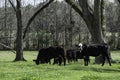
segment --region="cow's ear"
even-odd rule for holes
[[[34,63],[36,60],[33,60]]]

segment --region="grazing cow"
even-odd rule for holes
[[[82,47],[81,50],[82,48],[81,52],[82,56],[84,56],[85,67],[86,66],[88,66],[89,58],[89,56],[98,57],[96,56],[102,55],[103,59],[103,61],[102,66],[103,66],[105,62],[105,57],[108,61],[110,66],[111,66],[111,63],[109,53],[109,48],[107,44],[93,44],[87,45],[83,44],[85,45],[79,46]]]
[[[35,61],[36,64],[39,65],[39,63],[51,63],[49,59],[46,59],[46,58],[48,54],[46,52],[46,48],[43,48],[39,50],[38,55],[36,60],[32,60]]]
[[[63,59],[64,63],[65,66],[66,63],[65,52],[63,48],[61,47],[47,47],[49,48],[44,48],[40,49],[36,60],[32,60],[36,62],[35,63],[38,65],[40,63],[48,63],[49,62],[50,64],[50,60],[53,59],[57,59],[60,66],[61,64]]]

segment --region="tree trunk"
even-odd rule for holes
[[[9,35],[7,29],[8,31],[7,26],[7,0],[5,0],[5,13],[4,17],[5,15],[4,22],[4,32],[5,40],[5,44],[8,45],[8,40],[7,36]],[[6,49],[8,48],[3,48]]]
[[[23,28],[22,21],[21,8],[21,0],[17,0],[17,6],[16,10],[17,24],[17,32],[16,45],[16,57],[14,61],[25,61],[24,57],[23,56],[23,40],[22,31],[23,33],[22,28]]]
[[[97,5],[101,5],[98,7],[101,7],[97,9],[96,7],[96,9],[98,13],[101,12],[102,13],[98,14],[99,15],[95,17],[99,17],[100,22],[99,20],[100,24],[99,22],[100,25],[98,26],[102,28],[100,29],[102,37],[105,37],[104,31],[105,33],[105,27],[103,27],[107,25],[104,25],[104,20],[105,22],[104,18],[105,20],[104,16],[105,18],[104,14],[105,10],[104,12],[105,7],[104,9],[105,4],[104,6],[104,0],[101,0],[101,4],[99,1],[99,4],[96,4],[95,8]],[[98,64],[103,62],[103,60],[102,56],[99,56],[95,58],[95,63],[97,63]],[[101,42],[104,43],[105,43],[105,41]],[[103,38],[102,40],[104,40]],[[100,11],[99,10],[100,8]],[[97,14],[97,13],[96,12],[96,14]],[[101,16],[100,17],[100,15],[101,15]]]

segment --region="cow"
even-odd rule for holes
[[[66,64],[66,58],[64,48],[58,46],[56,47],[52,47],[44,48],[40,49],[36,60],[32,60],[35,61],[36,64],[39,65],[39,63],[50,63],[50,60],[53,59],[57,59],[58,60],[58,64],[61,65],[62,63],[62,59],[64,63],[65,66]]]
[[[109,63],[110,67],[111,65],[110,57],[109,53],[110,55],[109,50],[109,46],[106,44],[90,44],[88,45],[84,44],[81,46],[79,46],[81,50],[81,54],[84,58],[84,62],[85,64],[83,65],[88,66],[89,59],[89,55],[90,56],[96,57],[102,55],[103,60],[102,65],[103,66],[105,62],[105,59],[107,59]]]
[[[46,48],[43,48],[39,50],[38,55],[36,60],[32,60],[38,65],[40,64],[38,63],[49,63],[50,64],[51,63],[49,59],[46,59],[46,58],[48,54],[46,52]]]
[[[68,49],[66,52],[66,57],[68,61],[68,63],[73,62],[71,61],[78,62],[78,59],[83,59],[84,58],[80,52],[80,50],[78,49]]]
[[[74,49],[69,49],[67,50],[66,51],[66,57],[68,61],[68,63],[72,62],[73,60],[75,63],[76,59],[76,54]]]
[[[84,59],[84,56],[81,54],[80,50],[76,50],[76,60],[78,63],[78,59]]]

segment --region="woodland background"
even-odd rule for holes
[[[49,6],[39,13],[32,23],[31,24],[25,38],[23,42],[23,46],[24,50],[38,50],[39,48],[46,47],[52,45],[63,45],[67,48],[73,48],[75,44],[77,44],[81,42],[84,43],[90,43],[91,39],[91,36],[89,31],[88,30],[84,21],[78,13],[69,5],[65,2],[63,1],[61,2],[57,1],[52,2]],[[120,6],[117,0],[113,2],[108,1],[110,0],[105,0],[105,18],[106,20],[104,24],[105,25],[102,30],[103,30],[106,41],[111,47],[111,49],[119,49],[120,47]],[[8,0],[1,0],[0,3],[2,5],[0,8],[0,43],[10,46],[15,49],[16,43],[17,23],[16,14],[13,9]],[[44,5],[48,1],[43,0],[43,4],[42,2],[38,4],[38,2],[36,5],[36,0],[33,0],[34,4],[26,4],[23,2],[21,2],[22,5],[21,10],[23,23],[21,24],[26,25],[28,20],[38,8]],[[2,46],[0,46],[0,49],[3,50],[7,50],[7,48]],[[93,3],[90,1],[88,2],[91,7],[93,7]],[[26,27],[23,27],[23,31],[24,29]],[[14,0],[13,3],[15,2]]]

